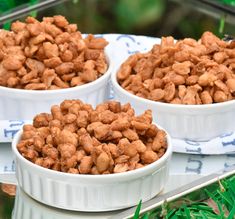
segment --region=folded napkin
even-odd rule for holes
[[[226,154],[235,154],[235,132],[232,132],[225,134],[212,139],[208,141],[194,141],[178,139],[172,139],[173,147],[173,151],[175,152],[193,154],[197,154],[210,155],[215,154],[213,155]]]
[[[192,154],[202,154],[206,155],[219,154],[235,154],[235,132],[231,132],[215,138],[210,140],[211,141],[206,141],[200,142],[187,140],[177,139],[172,139],[173,149],[174,152]],[[24,124],[28,124],[32,122],[28,120],[21,121],[13,120],[1,120],[0,123],[0,143],[4,143],[11,142],[14,136],[17,132]]]
[[[27,123],[31,123],[31,121],[26,120],[22,121],[16,120],[0,120],[0,143],[4,143],[11,142],[13,138],[15,135],[23,125]]]

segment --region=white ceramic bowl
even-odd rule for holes
[[[137,114],[143,113],[143,111],[147,109],[151,109],[153,113],[153,119],[161,126],[168,131],[171,137],[175,138],[191,140],[196,141],[206,141],[235,130],[235,125],[234,121],[235,115],[235,100],[233,100],[221,103],[200,105],[189,105],[173,104],[158,102],[139,97],[130,93],[124,89],[118,84],[116,75],[117,71],[112,73],[111,78],[115,99],[123,103],[129,102],[136,111]]]
[[[79,99],[94,106],[95,106],[99,103],[103,102],[108,99],[109,86],[109,82],[110,76],[113,66],[111,46],[110,47],[110,43],[105,49],[105,51],[109,67],[106,73],[95,81],[82,85],[76,87],[57,90],[39,90],[41,91],[30,90],[16,89],[0,86],[0,120],[32,120],[33,116],[41,112],[49,112],[52,105],[58,104],[67,99]]]
[[[123,173],[119,173],[106,175],[86,175],[65,173],[44,168],[29,161],[22,156],[17,149],[17,144],[21,137],[22,131],[19,131],[14,138],[12,144],[12,149],[15,157],[16,165],[16,176],[19,186],[30,196],[36,200],[45,204],[59,208],[73,210],[91,212],[107,211],[126,208],[137,204],[139,200],[146,201],[152,198],[162,191],[166,184],[169,173],[169,165],[172,152],[172,147],[169,135],[167,133],[167,139],[168,147],[166,153],[158,160],[151,164],[139,169]]]

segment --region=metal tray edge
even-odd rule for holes
[[[162,195],[156,197],[150,200],[143,203],[142,204],[141,210],[140,212],[141,214],[160,206],[161,205],[166,201],[169,202],[174,200],[180,197],[188,194],[196,190],[206,186],[215,182],[219,180],[223,179],[232,175],[235,174],[235,167],[231,167],[219,171],[215,173],[203,177],[172,191],[166,193]],[[125,219],[132,218],[134,215],[134,211],[135,213],[136,206],[135,206],[116,215],[111,217],[110,219],[121,219],[119,218]]]

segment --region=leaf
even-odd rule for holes
[[[0,0],[0,12],[4,12],[10,9],[11,9],[16,6],[16,2],[13,0],[6,0],[8,1],[4,0]]]
[[[143,218],[141,219],[149,219],[149,214],[145,214]]]
[[[222,1],[222,3],[234,6],[235,4],[235,0],[220,0],[221,3]]]
[[[139,216],[141,207],[142,203],[142,200],[140,200],[135,212],[133,219],[138,219],[140,215]]]
[[[115,12],[117,19],[119,22],[118,23],[122,29],[130,32],[130,28],[142,27],[146,25],[150,24],[159,19],[164,11],[165,6],[165,2],[162,0],[157,0],[159,1],[153,0],[140,0],[136,1],[136,0],[132,1],[128,0],[119,0],[118,3],[115,8]]]
[[[11,22],[8,22],[3,24],[3,29],[8,30],[10,30],[11,24]]]
[[[229,217],[228,215],[227,219],[233,219],[235,214],[235,204],[230,212]]]
[[[230,198],[228,194],[227,193],[223,193],[219,191],[218,190],[218,194],[220,194],[220,197],[225,201],[231,206],[233,206],[234,203],[233,202]]]
[[[185,213],[187,218],[190,219],[191,218],[190,214],[190,210],[188,209],[186,205],[183,206],[184,210]]]

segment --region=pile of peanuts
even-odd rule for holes
[[[18,21],[12,23],[11,31],[0,30],[0,86],[4,86],[12,88],[35,90],[52,90],[73,87],[94,81],[105,73],[108,67],[104,52],[104,47],[108,44],[106,40],[102,38],[96,38],[92,35],[88,35],[84,40],[81,34],[77,29],[77,24],[71,24],[62,16],[58,15],[51,17],[44,17],[42,23],[32,17],[26,18],[25,23]]]
[[[152,114],[151,110],[145,111],[142,115],[136,116],[134,110],[129,103],[122,105],[118,102],[114,101],[109,101],[98,105],[94,110],[90,104],[85,104],[79,100],[64,100],[61,104],[52,106],[51,113],[42,113],[34,117],[33,125],[24,125],[22,135],[17,147],[19,152],[27,159],[34,163],[43,167],[59,171],[77,174],[107,174],[124,172],[140,168],[154,162],[164,155],[167,148],[167,141],[165,132],[152,123]]]
[[[235,41],[226,42],[218,38],[210,32],[205,32],[198,41],[188,38],[174,42],[174,37],[162,37],[161,44],[154,45],[151,51],[143,54],[137,53],[129,57],[122,65],[117,75],[117,80],[122,87],[129,92],[140,97],[161,102],[177,104],[209,104],[227,101],[235,99]]]

